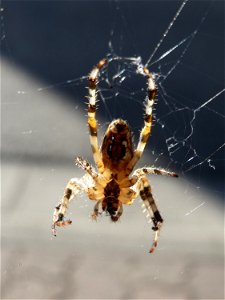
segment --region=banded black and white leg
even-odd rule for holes
[[[94,180],[96,180],[98,176],[97,172],[95,170],[86,160],[81,157],[76,157],[75,160],[75,164],[79,167],[81,168],[89,174],[93,179]]]
[[[88,86],[89,93],[88,100],[89,98],[88,111],[88,119],[89,133],[91,146],[94,160],[97,167],[99,173],[103,173],[104,171],[104,166],[101,157],[99,149],[97,134],[97,126],[96,113],[97,85],[98,76],[100,71],[107,62],[107,60],[106,59],[102,59],[93,69],[89,75],[89,88]]]
[[[64,191],[64,193],[63,197],[59,203],[55,208],[53,215],[52,231],[54,236],[56,236],[56,226],[62,227],[70,224],[73,222],[70,220],[64,220],[64,217],[68,208],[69,204],[70,201],[83,189],[83,185],[82,182],[83,178],[79,179],[75,178],[72,178],[68,183]]]
[[[141,177],[137,184],[141,199],[143,200],[145,208],[146,209],[148,214],[147,216],[150,216],[153,224],[152,228],[154,232],[154,240],[151,248],[149,252],[151,253],[154,252],[154,251],[157,246],[160,231],[163,221],[163,220],[154,200],[152,193],[151,187],[147,177],[143,176],[144,177]]]
[[[139,178],[139,176],[148,175],[153,175],[151,174],[158,175],[163,175],[174,177],[178,177],[178,175],[176,173],[168,171],[169,170],[162,169],[151,167],[143,167],[145,168],[140,168],[135,170],[132,177],[138,176]]]
[[[128,165],[127,170],[128,168],[128,172],[131,172],[138,161],[142,155],[148,140],[151,133],[153,114],[153,108],[157,94],[157,88],[154,80],[152,75],[147,68],[144,68],[143,71],[147,78],[147,95],[145,113],[144,122],[144,126],[141,131],[139,141],[133,157]]]

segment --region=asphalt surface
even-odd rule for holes
[[[87,132],[85,113],[65,99],[65,95],[57,94],[54,88],[38,92],[38,88],[45,84],[36,81],[20,69],[3,61],[2,66],[2,138],[2,238],[1,246],[2,256],[2,282],[1,299],[219,299],[224,299],[224,222],[223,208],[220,196],[183,178],[174,178],[150,177],[158,206],[165,220],[157,250],[152,256],[148,253],[152,240],[151,224],[147,223],[138,198],[134,205],[125,208],[121,221],[114,225],[107,217],[101,217],[98,222],[91,221],[89,217],[94,204],[84,195],[79,196],[77,200],[72,202],[68,214],[73,221],[72,226],[59,230],[56,238],[51,235],[51,221],[53,208],[60,198],[67,181],[72,177],[82,177],[82,172],[73,165],[73,158],[79,154],[91,160],[91,156]],[[149,164],[152,157],[145,155],[139,165]]]

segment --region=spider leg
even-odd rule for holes
[[[155,83],[151,73],[149,72],[147,68],[144,68],[144,72],[148,79],[147,83],[148,85],[147,89],[148,93],[146,103],[146,107],[144,121],[144,126],[141,131],[139,141],[133,157],[128,165],[127,170],[128,168],[128,172],[131,172],[133,168],[142,155],[143,152],[148,140],[151,133],[152,121],[152,117],[153,107],[155,100],[157,92],[156,84]]]
[[[99,214],[99,206],[101,202],[102,201],[97,201],[97,203],[95,204],[93,213],[91,215],[92,219],[96,221],[97,221],[97,218]]]
[[[71,224],[73,222],[70,220],[64,220],[64,216],[68,208],[69,204],[69,202],[73,199],[75,195],[77,195],[79,191],[83,189],[82,181],[82,177],[81,179],[73,178],[68,183],[64,191],[64,193],[63,197],[59,203],[55,208],[53,215],[52,231],[53,235],[57,236],[56,235],[56,226],[62,227],[63,226]]]
[[[154,232],[154,240],[151,248],[149,252],[152,254],[157,246],[160,231],[163,221],[163,220],[156,205],[155,201],[153,197],[151,188],[150,184],[148,180],[144,175],[143,177],[141,177],[137,184],[137,189],[140,193],[140,197],[141,197],[144,203],[144,205],[148,213],[147,217],[148,216],[150,216],[153,223],[153,227],[152,228]]]
[[[127,188],[132,186],[137,183],[137,182],[139,179],[139,177],[150,174],[160,175],[164,175],[174,177],[178,177],[178,175],[176,173],[168,171],[164,169],[160,169],[152,167],[143,167],[145,168],[140,168],[135,170],[131,178],[127,177],[123,179],[120,183],[120,187],[123,188]]]
[[[96,106],[97,90],[96,92],[98,75],[101,68],[107,63],[107,59],[102,59],[93,69],[90,74],[88,80],[89,78],[89,88],[88,86],[89,93],[88,100],[89,98],[88,111],[88,119],[89,133],[91,146],[94,160],[99,172],[103,174],[104,168],[104,167],[100,153],[98,144],[97,133],[97,129],[96,110]]]
[[[76,157],[75,160],[75,164],[80,167],[85,171],[95,180],[98,176],[98,175],[92,166],[85,160],[81,157]]]
[[[148,167],[144,168],[136,169],[133,175],[134,176],[141,176],[149,174],[162,175],[170,176],[174,177],[178,177],[178,175],[176,173],[168,171],[164,169],[160,169],[152,167]]]

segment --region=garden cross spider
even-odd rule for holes
[[[163,169],[148,167],[136,169],[131,176],[134,167],[142,155],[151,132],[152,120],[152,112],[157,90],[153,77],[147,68],[143,68],[143,74],[147,79],[147,91],[146,108],[144,120],[144,126],[140,134],[140,138],[137,147],[135,151],[133,150],[132,137],[131,131],[126,121],[119,119],[112,121],[109,125],[104,136],[101,148],[99,150],[97,135],[96,104],[97,91],[96,91],[99,72],[107,63],[107,59],[102,59],[93,69],[89,75],[89,89],[88,120],[90,140],[94,160],[97,167],[97,171],[86,161],[80,157],[75,158],[75,164],[82,168],[87,173],[80,179],[74,178],[70,180],[65,189],[63,198],[55,208],[54,212],[52,229],[55,236],[56,234],[56,226],[63,226],[73,223],[69,220],[64,220],[64,216],[68,208],[69,202],[77,195],[79,191],[85,191],[90,200],[96,200],[92,217],[95,221],[100,213],[99,208],[100,204],[103,211],[110,215],[112,221],[115,222],[121,217],[123,210],[123,204],[130,205],[140,195],[144,203],[144,205],[153,223],[154,239],[150,252],[151,253],[155,250],[163,220],[158,210],[152,194],[151,186],[146,176],[148,174],[167,175],[177,177],[177,174]]]

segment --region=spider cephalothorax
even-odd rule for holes
[[[151,74],[148,69],[143,67],[143,74],[147,79],[147,92],[146,107],[144,121],[144,126],[141,132],[139,142],[135,151],[133,150],[132,137],[131,131],[126,121],[119,119],[112,121],[109,125],[103,139],[102,145],[99,149],[97,135],[97,122],[95,116],[96,112],[97,80],[99,72],[108,62],[103,59],[94,67],[89,76],[89,88],[88,121],[90,136],[90,140],[93,156],[97,168],[97,172],[87,161],[80,157],[76,158],[75,163],[83,169],[86,173],[81,179],[74,178],[69,181],[66,188],[62,199],[55,209],[53,217],[53,232],[56,236],[56,226],[63,226],[73,223],[69,220],[63,220],[70,201],[77,195],[79,191],[85,191],[90,200],[96,201],[92,215],[92,218],[96,220],[99,214],[99,207],[110,216],[112,221],[115,222],[119,219],[123,211],[123,205],[130,205],[140,195],[143,201],[147,211],[153,222],[154,241],[150,251],[152,253],[157,245],[159,233],[163,220],[156,206],[149,181],[146,175],[148,174],[167,175],[177,177],[175,173],[162,169],[157,169],[153,167],[148,167],[136,169],[131,176],[134,167],[140,158],[143,152],[151,132],[152,120],[152,111],[157,91],[155,83]]]

